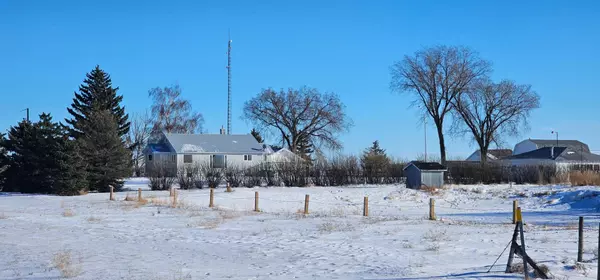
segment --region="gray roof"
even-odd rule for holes
[[[570,147],[544,147],[532,151],[512,156],[507,159],[547,159],[561,161],[593,162],[600,162],[600,155],[598,155],[583,151],[583,152],[579,149],[574,149]]]
[[[448,170],[444,166],[437,162],[429,162],[415,161],[411,161],[404,169],[408,168],[411,165],[413,165],[417,168],[422,171],[444,171]]]
[[[216,134],[180,134],[164,133],[165,137],[177,153],[208,153],[212,154],[216,153],[231,154],[263,154],[264,150],[263,145],[257,142],[255,138],[250,134],[238,135]]]
[[[535,139],[530,139],[528,140],[534,143],[538,146],[538,148],[555,146],[556,147],[568,147],[585,152],[590,153],[590,150],[588,145],[580,141],[576,140],[555,140]]]

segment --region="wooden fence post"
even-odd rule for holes
[[[138,201],[142,201],[142,189],[140,188],[138,188]]]
[[[260,212],[259,207],[259,193],[257,190],[255,193],[255,207],[254,211],[256,212]]]
[[[110,186],[110,194],[109,198],[111,201],[115,200],[114,195],[114,187],[112,186]]]
[[[172,206],[174,209],[177,205],[177,203],[178,195],[177,190],[173,189],[173,201]]]
[[[517,214],[518,202],[519,201],[515,200],[513,202],[513,212],[512,223],[515,224],[516,224],[517,220]]]
[[[309,212],[309,196],[307,193],[305,196],[304,214],[307,215]]]
[[[229,183],[227,183],[227,187],[226,192],[232,192],[232,191],[231,187]]]
[[[209,207],[214,207],[214,189],[212,188],[211,187],[210,192]]]
[[[369,215],[368,201],[368,197],[366,195],[364,198],[363,215],[364,217],[365,215],[365,217]]]
[[[435,209],[435,200],[432,198],[430,198],[429,208],[430,206],[429,213],[429,219],[432,220],[436,220]]]
[[[581,215],[579,218],[578,238],[578,245],[577,262],[582,262],[583,260],[583,241],[584,237],[583,235],[584,219]]]
[[[174,188],[172,185],[169,189],[170,193],[169,192],[171,198],[172,197],[174,196]]]

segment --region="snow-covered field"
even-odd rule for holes
[[[512,200],[517,199],[524,212],[527,252],[537,263],[547,265],[556,279],[596,279],[600,191],[593,187],[529,186],[451,186],[434,194],[406,189],[402,185],[374,186],[365,185],[340,188],[322,187],[300,188],[239,188],[230,193],[221,188],[215,190],[215,208],[208,208],[210,190],[179,191],[177,207],[172,208],[168,192],[143,191],[146,202],[124,201],[126,196],[135,197],[136,191],[116,193],[116,201],[108,201],[109,194],[90,194],[77,197],[35,196],[0,193],[0,279],[60,279],[61,273],[73,275],[75,279],[510,279],[523,279],[522,274],[504,274],[507,257],[506,251],[488,274],[490,266],[510,241],[514,227],[511,223]],[[578,216],[584,216],[586,222],[584,263],[576,265]],[[437,221],[428,221],[427,216],[430,196],[436,199]],[[146,181],[129,180],[126,186],[133,190],[145,186]],[[369,196],[369,217],[362,217],[363,196]],[[305,194],[310,194],[309,215],[302,215]],[[259,192],[259,213],[253,212],[255,191]]]

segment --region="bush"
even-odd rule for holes
[[[209,188],[214,188],[218,187],[218,185],[222,183],[224,178],[224,174],[223,169],[217,168],[212,167],[210,164],[205,164],[200,166],[202,174]]]
[[[241,186],[244,185],[244,173],[242,169],[238,166],[230,166],[225,169],[225,180],[231,187],[236,188]]]
[[[589,185],[600,186],[600,173],[592,171],[574,171],[569,173],[569,180],[572,186],[585,186]]]
[[[478,162],[471,162],[462,161],[458,162],[447,162],[448,174],[447,182],[454,184],[497,184],[513,182],[517,184],[546,184],[554,182],[561,177],[553,166],[543,165],[530,165],[514,166],[489,163],[484,167]]]
[[[202,185],[200,178],[201,174],[199,165],[185,165],[178,168],[177,177],[177,181],[179,185],[180,189],[184,189],[185,190],[198,187],[198,185]]]
[[[153,165],[149,174],[149,179],[150,183],[149,185],[152,190],[167,190],[175,183],[176,179],[175,177],[171,177],[167,166],[163,164],[153,164]]]

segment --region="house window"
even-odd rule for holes
[[[153,159],[153,155],[148,155],[148,161],[152,161]]]
[[[176,162],[177,155],[171,155],[171,162]]]
[[[192,163],[193,161],[192,155],[184,155],[184,163]]]
[[[252,161],[252,155],[244,155],[244,160],[247,161]]]
[[[224,155],[213,155],[212,158],[212,167],[215,168],[226,168],[226,156]]]

